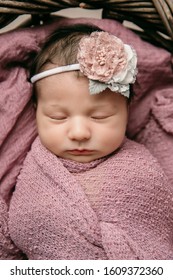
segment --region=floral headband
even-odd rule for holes
[[[91,32],[90,36],[85,36],[80,40],[78,52],[77,56],[78,64],[73,64],[64,66],[56,67],[52,69],[47,70],[35,75],[31,78],[31,82],[34,83],[39,80],[52,75],[69,71],[80,70],[89,80],[89,88],[90,94],[95,94],[99,93],[103,91],[107,88],[114,92],[118,92],[127,97],[131,96],[130,95],[130,84],[134,83],[136,78],[137,70],[137,56],[135,51],[132,47],[128,45],[123,43],[120,39],[115,36],[103,31],[99,32]]]

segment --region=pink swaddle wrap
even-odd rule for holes
[[[102,158],[89,163],[81,163],[65,159],[59,159],[45,148],[37,137],[25,161],[10,204],[9,215],[9,225],[11,238],[20,249],[26,254],[29,259],[173,259],[173,236],[172,232],[173,224],[173,208],[172,193],[166,177],[155,160],[144,147],[130,140],[126,140],[121,149],[116,152],[109,157]]]

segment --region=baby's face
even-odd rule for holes
[[[77,76],[77,72],[69,72],[55,75],[45,78],[37,82],[38,102],[36,114],[39,135],[42,143],[46,148],[56,155],[63,158],[85,163],[100,158],[109,154],[116,150],[121,144],[125,135],[127,120],[127,99],[118,93],[113,93],[107,89],[102,93],[95,95],[90,95],[88,87],[88,78],[81,76]]]

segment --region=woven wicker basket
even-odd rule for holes
[[[63,0],[59,1],[53,0],[18,1],[10,1],[0,0],[0,28],[4,27],[11,22],[20,15],[25,14],[31,14],[34,20],[40,18],[44,20],[52,13],[66,8],[79,7],[87,9],[103,9],[102,18],[111,18],[120,21],[120,22],[129,21],[135,24],[139,28],[134,30],[136,32],[144,39],[154,44],[163,47],[173,53],[173,0],[142,0],[138,1],[132,0],[87,0],[83,2],[76,0]]]

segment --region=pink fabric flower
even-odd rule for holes
[[[127,65],[127,54],[126,54],[123,42],[118,38],[106,32],[93,32],[89,37],[85,37],[81,39],[79,46],[79,50],[77,58],[80,65],[81,72],[90,79],[95,80],[102,82],[107,82],[114,76],[121,72]]]

